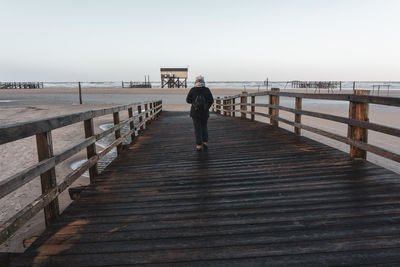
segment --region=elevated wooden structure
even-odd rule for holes
[[[188,68],[162,68],[160,69],[161,77],[161,86],[163,89],[166,85],[169,88],[187,88],[187,86]]]
[[[122,81],[122,88],[152,88],[152,86],[150,80],[150,76],[145,74],[144,79],[145,77],[144,82],[132,82],[134,81],[126,82]]]
[[[334,89],[340,86],[341,88],[341,82],[333,81],[292,81],[291,83],[293,88],[302,88],[306,89],[310,88],[314,89],[314,93],[315,92],[318,90],[320,93],[320,89],[327,89],[329,93],[331,91],[333,94],[333,89]]]
[[[359,95],[296,94],[274,91],[232,96],[217,100],[209,123],[210,147],[207,153],[194,151],[193,125],[186,112],[164,112],[127,150],[121,150],[118,158],[101,174],[95,177],[92,182],[66,210],[26,252],[15,259],[11,266],[117,266],[139,264],[150,264],[164,266],[258,266],[373,265],[384,264],[396,266],[400,261],[400,175],[361,159],[367,151],[382,154],[381,150],[368,144],[367,140],[357,140],[365,136],[365,128],[400,137],[400,130],[371,123],[359,116],[369,103],[400,106],[400,99]],[[301,123],[301,115],[311,116],[348,123],[350,135],[345,137],[355,150],[348,154],[301,136],[301,130],[318,131]],[[303,98],[312,98],[350,101],[350,119],[303,110],[301,104]],[[278,104],[281,96],[293,97],[296,103],[293,122],[281,118],[278,111],[286,109]],[[295,134],[278,127],[280,123],[292,123]],[[255,116],[269,117],[270,125],[255,121]],[[255,98],[269,96],[269,104],[257,104]],[[399,154],[382,155],[399,162]],[[256,107],[268,107],[268,113],[256,111]]]
[[[43,82],[0,82],[0,89],[31,89],[44,88],[43,86]]]

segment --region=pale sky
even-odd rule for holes
[[[241,81],[246,80],[306,80],[400,80],[400,0],[201,0],[141,0],[0,0],[0,81],[99,81],[144,80],[143,75],[150,74],[152,80],[159,80],[159,67],[189,67],[190,80],[200,73],[212,81],[225,80]]]

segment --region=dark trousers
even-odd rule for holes
[[[195,130],[196,144],[198,145],[202,145],[203,142],[208,142],[208,130],[207,126],[208,118],[203,118],[205,119],[193,119],[194,126]]]

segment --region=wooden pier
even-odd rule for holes
[[[150,76],[145,76],[145,81],[143,82],[132,82],[134,81],[126,82],[122,81],[122,88],[152,88],[152,86],[150,80]]]
[[[369,103],[400,107],[400,99],[362,95],[302,94],[274,91],[232,96],[217,100],[209,123],[210,151],[198,153],[194,149],[193,124],[187,112],[164,112],[126,149],[120,149],[118,158],[100,175],[91,171],[91,184],[79,193],[73,203],[49,225],[45,233],[23,254],[15,258],[10,266],[113,266],[149,264],[163,266],[337,266],[386,264],[392,266],[400,265],[400,175],[375,165],[362,159],[368,151],[379,154],[391,160],[400,162],[400,155],[370,145],[364,138],[368,129],[400,137],[400,130],[372,123],[359,115]],[[301,136],[301,130],[314,131],[327,137],[328,133],[302,124],[302,114],[349,124],[349,136],[342,139],[330,132],[329,137],[349,143],[353,150],[348,154]],[[303,110],[300,103],[305,98],[350,101],[350,118],[344,118]],[[159,101],[147,110],[131,128],[136,127],[161,110]],[[279,105],[279,97],[293,97],[297,108],[289,110]],[[279,117],[279,109],[294,112],[294,123]],[[18,224],[1,230],[1,240],[5,239]],[[293,125],[295,133],[279,128],[279,122]],[[257,104],[255,98],[269,96],[269,104]],[[255,121],[256,116],[269,117],[270,124]],[[11,139],[4,138],[5,129],[0,129],[1,144]],[[110,133],[118,129],[120,123],[133,122],[115,120],[116,126]],[[269,108],[268,113],[256,111],[258,107]],[[96,157],[96,151],[88,151],[88,158]],[[119,112],[131,106],[106,112]],[[80,172],[95,165],[82,166]],[[60,162],[60,155],[55,155],[55,162]],[[1,191],[4,196],[4,184],[0,184]],[[19,186],[14,184],[8,191]]]
[[[43,86],[43,82],[0,82],[0,89],[33,89],[44,88]]]
[[[314,89],[314,92],[320,92],[321,89],[327,89],[329,93],[331,91],[333,94],[333,89],[340,87],[341,90],[341,82],[333,81],[292,81],[291,84],[292,84],[292,88],[297,88],[310,89],[308,88]]]

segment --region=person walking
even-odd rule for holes
[[[191,88],[187,96],[186,101],[187,103],[191,104],[190,116],[192,117],[194,126],[196,143],[196,151],[208,151],[208,131],[207,124],[209,116],[209,109],[214,101],[213,96],[209,88],[208,89],[205,85],[204,77],[200,75],[201,76],[196,77],[195,83],[193,88]]]

